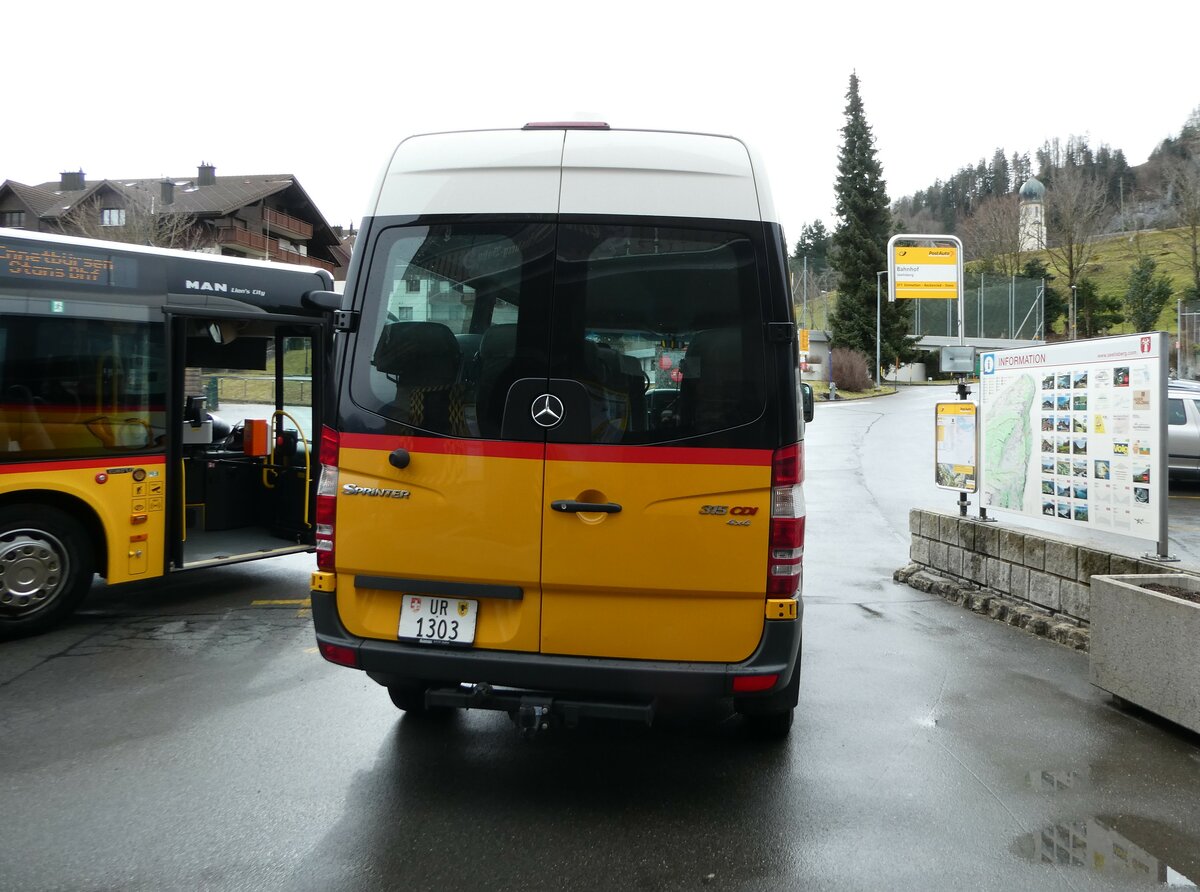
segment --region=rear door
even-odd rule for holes
[[[771,457],[778,433],[767,407],[767,380],[762,290],[752,225],[740,230],[730,224],[613,224],[563,220],[559,227],[551,359],[550,390],[561,399],[563,423],[548,432],[543,519],[541,650],[549,653],[687,661],[739,661],[752,654],[762,634],[770,515]]]
[[[473,638],[446,639],[450,644],[533,652],[539,648],[541,527],[544,433],[527,412],[529,404],[546,389],[549,300],[553,267],[554,225],[525,218],[515,222],[450,222],[390,227],[373,241],[359,331],[350,357],[350,405],[342,408],[337,513],[338,609],[349,632],[370,638],[397,639],[401,611],[414,608],[413,597],[447,595],[458,610],[460,600],[474,602],[477,613]]]

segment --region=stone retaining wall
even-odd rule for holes
[[[1183,573],[1178,564],[1157,562],[1110,552],[1036,532],[1020,530],[973,518],[923,509],[910,510],[910,565],[895,572],[895,579],[927,592],[932,592],[968,608],[1083,651],[1087,649],[1087,627],[1090,620],[1090,580],[1093,575]]]

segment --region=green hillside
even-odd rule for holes
[[[1192,283],[1189,261],[1190,253],[1190,232],[1183,228],[1163,230],[1149,230],[1131,234],[1126,233],[1097,239],[1096,248],[1082,274],[1093,281],[1101,295],[1122,298],[1126,291],[1130,269],[1140,254],[1150,255],[1157,264],[1156,274],[1164,274],[1172,281],[1176,292],[1159,318],[1159,328],[1175,332],[1177,307],[1176,302]],[[1053,275],[1057,273],[1048,251],[1037,251],[1026,256],[1042,259]],[[1127,322],[1114,327],[1113,333],[1131,332],[1132,328]]]
[[[1129,272],[1139,253],[1148,254],[1157,264],[1156,274],[1166,274],[1175,287],[1175,293],[1161,314],[1158,328],[1175,333],[1177,326],[1177,301],[1192,283],[1189,262],[1190,250],[1189,245],[1190,233],[1184,228],[1164,230],[1148,230],[1133,234],[1119,234],[1100,238],[1083,275],[1095,282],[1100,295],[1124,298]],[[820,292],[809,297],[806,316],[801,320],[800,294],[796,295],[798,321],[807,327],[820,330],[829,328],[829,318],[837,298],[836,292]],[[1048,252],[1038,251],[1021,255],[1022,263],[1032,258],[1041,259],[1053,275],[1058,276]],[[1132,332],[1132,328],[1127,322],[1113,328],[1113,334]],[[1056,284],[1061,292],[1066,291],[1065,280],[1059,277]],[[1065,321],[1060,319],[1055,329],[1061,332]]]

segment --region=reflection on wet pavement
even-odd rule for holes
[[[1019,836],[1014,845],[1015,852],[1025,859],[1038,863],[1072,867],[1174,887],[1196,888],[1195,877],[1200,877],[1200,847],[1197,840],[1168,825],[1149,819],[1128,815],[1104,815],[1053,823],[1036,832]]]
[[[136,619],[101,630],[70,648],[66,656],[85,656],[120,650],[153,649],[167,648],[185,651],[258,645],[277,640],[282,633],[299,630],[307,634],[312,627],[294,608],[267,610],[257,609],[224,611],[220,613],[177,616],[166,620],[160,617]]]

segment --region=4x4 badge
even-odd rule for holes
[[[556,395],[547,393],[539,396],[534,400],[531,409],[531,415],[534,422],[544,428],[552,428],[561,422],[564,412],[564,407],[562,402]]]

